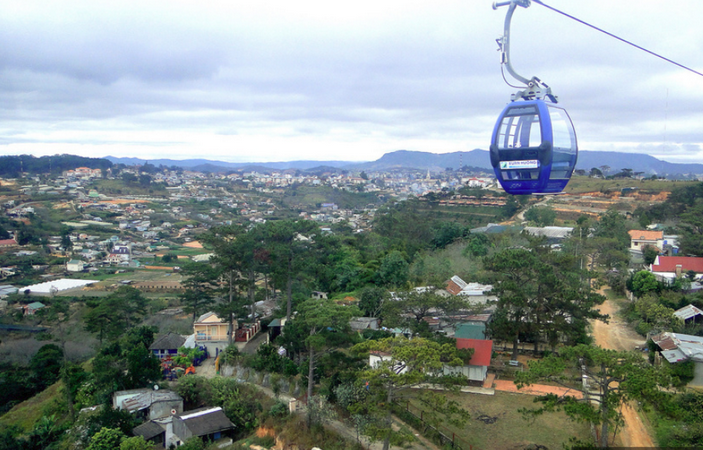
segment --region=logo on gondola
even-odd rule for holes
[[[519,160],[517,161],[500,161],[500,169],[503,170],[528,169],[535,169],[539,167],[539,163],[538,160]]]

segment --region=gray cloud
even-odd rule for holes
[[[406,148],[429,151],[451,151],[487,146],[494,120],[514,90],[502,83],[495,40],[501,33],[505,9],[491,11],[490,1],[448,1],[435,6],[425,2],[363,2],[341,5],[305,0],[294,4],[276,1],[193,4],[186,2],[103,2],[17,3],[0,1],[0,135],[0,152],[30,151],[39,154],[53,151],[59,144],[94,155],[111,153],[113,144],[129,156],[198,155],[226,155],[228,159],[281,158],[280,146],[290,144],[289,158],[345,159],[355,144],[354,160],[374,159],[384,151]],[[620,149],[699,160],[703,135],[699,129],[702,80],[534,4],[528,9],[519,8],[514,18],[513,65],[523,76],[537,75],[552,86],[574,121],[582,148],[592,150]],[[703,31],[697,23],[703,4],[690,0],[674,7],[665,2],[551,0],[555,6],[694,67],[702,68]],[[668,143],[677,143],[677,152],[660,151]]]

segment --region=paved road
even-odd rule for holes
[[[238,345],[240,352],[248,354],[254,354],[260,345],[264,343],[268,342],[268,332],[263,331],[255,335],[253,339],[241,346]]]

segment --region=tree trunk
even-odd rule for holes
[[[390,439],[392,431],[392,413],[391,406],[393,398],[392,394],[393,392],[393,386],[389,383],[388,387],[387,396],[387,406],[388,410],[386,420],[386,428],[387,426],[386,435],[383,444],[383,450],[389,450],[390,446]]]
[[[231,345],[234,341],[234,328],[233,330],[234,315],[231,309],[233,304],[233,294],[234,296],[233,287],[233,274],[231,270],[229,273],[229,302],[230,310],[229,314],[228,339],[228,344]]]
[[[287,312],[286,317],[289,321],[292,313],[292,259],[293,258],[289,259],[288,274],[286,290],[287,300]]]
[[[609,429],[608,422],[605,418],[601,425],[601,433],[599,445],[599,448],[608,448],[608,435]],[[608,407],[603,407],[603,410],[604,414],[607,414]]]
[[[251,305],[252,322],[256,322],[255,312],[256,312],[255,289],[255,273],[253,269],[250,269],[248,275],[249,280],[248,287],[248,294]]]
[[[269,291],[268,274],[266,271],[264,274],[265,292],[265,301],[268,301],[269,299]]]
[[[607,384],[607,381],[603,381],[600,390],[602,391],[601,402],[601,421],[602,419],[601,428],[601,433],[599,445],[600,448],[608,448],[608,435],[609,429],[608,416],[609,412],[608,401],[609,388]],[[601,374],[605,374],[606,372],[604,364],[601,364]]]
[[[312,424],[312,417],[310,413],[310,408],[309,406],[312,400],[313,391],[314,383],[314,349],[311,344],[309,347],[309,358],[308,381],[307,394],[308,416],[308,428],[310,428]]]
[[[61,374],[62,380],[64,384],[64,388],[66,392],[66,396],[67,408],[69,416],[70,421],[74,421],[74,417],[73,396],[71,391],[70,378],[68,371],[68,362],[65,349],[65,339],[61,339],[61,346],[63,353],[63,366],[61,370]]]
[[[518,346],[519,338],[516,336],[513,341],[513,347],[511,359],[513,360],[517,360],[518,358]]]

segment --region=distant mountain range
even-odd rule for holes
[[[201,159],[176,160],[168,159],[145,160],[137,158],[120,158],[109,156],[105,158],[116,164],[141,165],[147,162],[154,165],[175,166],[191,170],[207,172],[223,172],[235,170],[262,171],[293,169],[304,171],[317,170],[323,168],[356,171],[360,170],[371,171],[401,169],[412,169],[438,171],[443,171],[449,168],[456,169],[466,166],[492,171],[487,150],[476,149],[471,151],[439,154],[426,152],[400,150],[384,154],[379,160],[367,162],[331,161],[312,161],[308,160],[284,162],[238,163]],[[617,152],[580,151],[576,168],[586,170],[608,166],[611,174],[627,168],[637,172],[662,176],[679,176],[691,174],[703,174],[703,164],[680,164],[663,161],[649,155]]]

